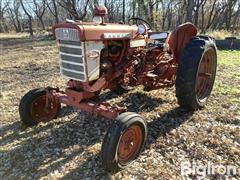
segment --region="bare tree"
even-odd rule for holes
[[[194,9],[193,7],[194,15],[194,23],[197,27],[198,24],[199,16],[199,10],[201,6],[207,2],[207,0],[195,0]]]
[[[45,30],[45,26],[51,26],[53,21],[57,23],[67,18],[70,18],[78,20],[91,21],[92,13],[95,7],[104,3],[108,10],[108,15],[107,17],[109,22],[118,22],[120,21],[127,22],[127,19],[133,16],[142,18],[148,21],[152,26],[154,30],[169,30],[182,23],[188,21],[192,22],[200,28],[202,32],[205,32],[211,30],[225,29],[234,32],[238,29],[240,29],[240,0],[181,0],[183,1],[175,0],[99,0],[0,0],[0,32],[13,29],[17,32],[21,31],[21,26],[24,21],[24,17],[27,17],[28,21],[29,32],[33,35],[33,22],[39,22],[36,26],[36,28],[41,27]],[[9,2],[8,6],[5,5]],[[23,18],[20,16],[24,15]]]
[[[187,5],[186,1],[184,1],[180,2],[182,1],[178,2],[176,5],[177,13],[177,25],[181,24],[186,20],[184,18],[186,14],[186,10],[185,10],[187,6]]]
[[[58,3],[60,6],[67,10],[67,11],[72,18],[79,20],[83,20],[87,14],[87,8],[89,4],[89,0],[59,0]]]
[[[8,10],[9,16],[11,20],[16,32],[19,33],[17,32],[21,32],[22,28],[21,27],[21,23],[19,17],[20,19],[20,14],[19,10],[21,5],[19,0],[14,0],[11,5],[9,3],[8,8]]]
[[[173,1],[172,0],[164,1],[163,0],[161,1],[162,15],[162,30],[165,30],[166,20],[169,18],[171,18],[170,15],[171,17],[170,12],[171,14],[170,9],[171,5]]]
[[[216,11],[214,15],[214,11],[216,7],[217,0],[214,0],[212,5],[211,8],[207,23],[206,29],[207,27],[207,29],[210,28],[211,25],[214,19],[213,16],[214,18],[217,14],[217,13]]]
[[[187,11],[186,9],[187,13],[186,18],[186,22],[192,22],[193,20],[193,14],[194,4],[194,0],[188,0],[187,7]]]
[[[122,4],[122,0],[120,1],[109,0],[105,0],[106,6],[108,10],[108,16],[109,22],[118,22],[123,20],[122,15],[122,9],[123,5]]]
[[[43,20],[43,16],[45,12],[46,8],[46,0],[43,0],[39,1],[33,0],[34,8],[34,12],[37,17],[39,20],[41,24],[43,30],[45,30],[45,25]]]
[[[113,0],[105,0],[104,3],[108,10],[108,16],[109,22],[114,22],[114,13],[115,5]]]
[[[147,5],[146,1],[142,0],[137,0],[137,7],[138,5],[137,12],[137,16],[142,17],[140,18],[146,19],[146,18],[149,13],[148,4]]]
[[[23,0],[20,0],[21,6],[24,12],[27,16],[28,18],[28,24],[29,28],[28,26],[29,30],[29,32],[32,39],[33,37],[33,30],[32,21],[32,17],[31,12],[28,11],[25,6],[23,2]]]
[[[225,19],[226,29],[229,31],[231,27],[232,23],[231,22],[234,15],[234,9],[236,5],[237,1],[238,0],[228,0],[228,2],[227,6]]]
[[[205,16],[204,15],[205,13],[204,8],[205,10],[205,5],[207,1],[204,1],[206,2],[202,4],[201,9],[201,33],[205,33],[204,22],[205,24]]]
[[[126,0],[123,0],[123,5],[122,10],[123,8],[122,15],[122,20],[124,24],[125,22],[125,10]]]
[[[168,24],[167,25],[167,29],[170,29],[172,25],[173,14],[173,10],[171,0],[168,6],[167,20]]]
[[[212,30],[221,29],[222,29],[223,25],[225,21],[225,18],[224,17],[226,16],[227,2],[223,3],[218,3],[216,6],[215,14],[214,14],[212,22],[210,28],[209,26],[209,30],[211,28]]]
[[[136,0],[132,1],[132,17],[135,17],[136,9],[136,1],[134,1]]]
[[[233,21],[233,22],[232,25],[233,23],[232,30],[233,33],[236,28],[237,30],[237,25],[238,23],[237,22],[240,17],[240,0],[238,3],[238,7],[235,9],[237,9],[233,16],[234,16]]]
[[[158,2],[159,1],[150,0],[148,1],[149,15],[149,19],[148,17],[149,23],[153,26],[151,27],[155,27],[154,12],[154,7]]]
[[[56,0],[52,0],[49,2],[48,0],[46,3],[48,8],[50,12],[54,17],[55,18],[55,22],[56,24],[59,23],[59,14],[57,5]]]
[[[7,0],[0,0],[0,32],[4,32],[9,30],[8,29],[7,24],[6,24],[4,15],[5,15],[7,8],[9,4],[9,1]]]

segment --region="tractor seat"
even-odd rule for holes
[[[151,41],[148,43],[148,47],[155,47],[163,49],[164,48],[164,44],[168,36],[168,33],[166,32],[150,32],[148,33],[148,37]]]
[[[168,38],[168,33],[166,32],[149,32],[148,34],[148,38],[154,40],[166,40],[167,36]]]
[[[176,59],[178,60],[180,57],[182,52],[186,45],[190,40],[193,37],[197,35],[197,28],[191,23],[187,22],[179,26],[172,31],[169,35],[166,41],[170,50],[173,54]]]

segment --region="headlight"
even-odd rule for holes
[[[146,33],[147,31],[147,27],[143,24],[142,24],[138,25],[138,27],[137,32],[142,35]]]

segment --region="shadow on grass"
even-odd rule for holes
[[[137,92],[133,93],[127,94],[129,95],[118,104],[125,106],[127,106],[126,107],[128,111],[137,112],[149,112],[153,111],[156,107],[158,107],[162,104],[166,102],[168,102],[167,101],[161,98],[153,97],[143,93],[139,92]]]
[[[193,114],[193,112],[187,112],[183,109],[179,107],[177,107],[163,114],[159,117],[157,117],[153,118],[151,122],[148,123],[148,129],[149,133],[148,144],[150,144],[155,143],[157,139],[161,136],[167,136],[165,135],[174,129],[177,129],[181,124],[190,119]]]
[[[84,153],[84,156],[88,155],[88,152],[85,152],[88,148],[97,143],[102,139],[104,133],[107,128],[107,121],[99,118],[95,118],[81,115],[78,115],[69,121],[63,123],[54,121],[39,125],[39,126],[22,130],[23,126],[19,121],[6,126],[1,127],[0,152],[1,161],[0,162],[0,174],[3,179],[25,179],[31,177],[32,179],[44,177],[56,171],[61,172],[61,167],[73,160],[77,157]],[[7,134],[10,129],[11,133]],[[44,165],[48,163],[48,167]]]
[[[131,92],[127,94],[122,95],[124,96],[124,99],[122,101],[115,103],[121,107],[125,107],[128,111],[139,113],[137,112],[148,112],[152,111],[157,107],[166,102],[168,101],[161,98],[155,97],[153,97],[144,93],[138,92]],[[109,100],[113,98],[115,98],[121,96],[114,93],[115,92],[107,91],[109,92],[105,92],[99,96],[101,101],[105,101]]]
[[[57,171],[65,175],[62,179],[70,179],[89,178],[98,179],[100,178],[107,179],[111,176],[102,168],[99,148],[92,152],[90,149],[100,142],[104,137],[105,133],[111,122],[101,118],[96,118],[88,115],[79,114],[70,120],[63,123],[59,121],[52,121],[32,128],[22,129],[21,123],[17,122],[1,127],[0,131],[1,137],[0,143],[1,149],[0,153],[1,159],[0,163],[1,171],[1,175],[3,179],[24,179],[30,177],[34,179],[46,176]],[[154,119],[148,123],[148,138],[147,149],[149,144],[155,143],[159,136],[164,136],[170,131],[176,128],[190,117],[192,113],[185,113],[180,107],[169,111]],[[161,100],[161,99],[144,96],[140,93],[133,93],[120,103],[128,104],[129,111],[136,111],[134,112],[144,111],[149,112],[165,101]],[[62,110],[60,117],[63,118],[75,111],[71,108],[65,106]],[[63,168],[66,165],[73,163],[76,159],[80,159],[80,164],[73,167],[66,173]],[[4,136],[9,130],[13,131],[8,135]],[[148,100],[149,104],[142,106]],[[4,149],[6,146],[11,148]],[[19,174],[15,172],[20,172]]]
[[[148,135],[147,144],[146,148],[148,148],[150,144],[155,143],[158,138],[162,136],[164,136],[172,130],[178,128],[181,124],[187,120],[192,116],[192,112],[186,112],[180,108],[175,108],[165,113],[161,116],[157,118],[154,118],[151,122],[147,124],[148,128]],[[75,169],[70,172],[63,177],[63,179],[76,179],[80,177],[85,177],[92,179],[101,179],[99,178],[107,179],[111,179],[111,175],[107,172],[102,169],[100,153],[99,151],[98,153],[94,155],[89,157],[85,162],[81,164]],[[87,168],[88,170],[89,173],[86,173]],[[86,176],[81,176],[84,175]]]

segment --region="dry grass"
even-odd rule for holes
[[[47,40],[32,41],[25,37],[13,38],[16,35],[3,39],[2,44],[0,63],[0,82],[1,86],[0,103],[0,175],[2,179],[80,179],[84,178],[93,179],[160,179],[181,179],[185,178],[196,179],[196,175],[184,177],[180,175],[180,164],[182,160],[196,161],[204,165],[209,161],[216,164],[230,164],[240,168],[240,75],[240,51],[218,51],[219,62],[216,83],[211,97],[208,104],[205,108],[194,113],[186,113],[178,107],[173,88],[145,92],[139,87],[120,97],[110,92],[103,92],[100,97],[125,106],[131,111],[138,112],[148,123],[148,129],[149,133],[146,148],[140,157],[127,169],[112,175],[104,171],[101,166],[100,152],[101,142],[107,129],[111,123],[103,118],[97,118],[63,107],[59,118],[47,123],[40,123],[37,127],[27,128],[19,122],[18,105],[21,97],[29,90],[36,87],[57,86],[64,89],[65,79],[60,76],[57,59],[57,50],[53,41]],[[233,176],[222,176],[217,175],[207,176],[207,179],[233,178],[240,179],[240,174]]]
[[[20,33],[10,32],[8,33],[0,33],[0,39],[17,38],[22,38],[29,37],[29,33]]]
[[[211,36],[218,40],[223,39],[225,39],[227,37],[232,37],[232,36],[240,38],[240,32],[234,33],[232,33],[228,31],[224,30],[219,30],[221,31],[208,31],[206,34]]]

